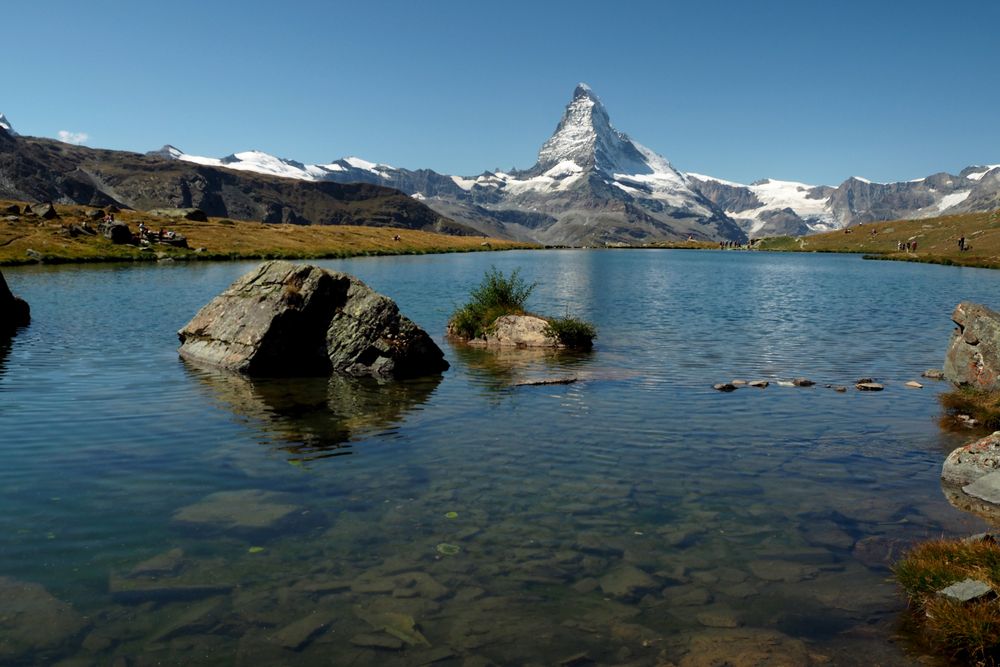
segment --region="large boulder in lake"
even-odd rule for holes
[[[30,309],[27,302],[13,295],[4,278],[0,272],[0,336],[12,334],[19,327],[27,326],[30,322]]]
[[[968,302],[960,302],[951,316],[957,327],[952,335],[944,366],[944,378],[956,384],[984,390],[1000,390],[1000,314],[984,306]]]
[[[179,332],[181,356],[189,360],[208,363],[253,376],[313,376],[337,373],[358,377],[402,378],[436,374],[449,368],[440,349],[423,330],[401,314],[393,300],[374,291],[353,276],[305,264],[271,260],[243,276],[207,305]]]

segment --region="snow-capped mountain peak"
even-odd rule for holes
[[[18,136],[17,132],[14,131],[10,122],[4,114],[0,112],[0,130],[1,130],[12,136]]]

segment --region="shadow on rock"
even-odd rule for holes
[[[353,453],[350,441],[393,426],[410,412],[427,401],[442,380],[441,375],[381,383],[373,378],[354,378],[334,375],[328,378],[250,378],[234,373],[184,362],[189,374],[207,388],[215,399],[236,414],[257,422],[261,431],[274,441],[275,445],[289,454],[289,460],[295,463],[339,456]]]

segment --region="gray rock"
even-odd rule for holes
[[[945,359],[944,370],[944,378],[960,386],[968,386],[983,390],[1000,390],[1000,314],[984,306],[968,302],[962,302],[953,310],[952,319],[957,327],[953,333]]]
[[[736,386],[730,383],[719,383],[714,385],[713,384],[713,389],[723,392],[731,392],[736,390],[737,388]]]
[[[844,393],[848,390],[846,386],[835,385],[837,386],[833,386],[833,390],[836,392],[840,393]]]
[[[138,564],[130,571],[129,577],[157,576],[174,574],[181,568],[184,563],[184,551],[178,547],[165,553],[157,555]]]
[[[125,223],[119,222],[101,222],[98,228],[102,235],[116,245],[130,244],[133,240],[133,235],[129,227]]]
[[[162,209],[153,209],[147,212],[151,215],[168,218],[201,222],[207,222],[208,218],[205,212],[196,208],[166,208]]]
[[[333,620],[331,615],[320,612],[314,612],[276,631],[272,637],[273,641],[284,648],[291,650],[298,650],[329,626]]]
[[[944,373],[942,370],[932,369],[928,369],[922,373],[922,377],[938,380],[944,379]]]
[[[282,261],[271,261],[244,275],[208,304],[179,332],[181,357],[198,362],[204,362],[253,376],[295,376],[340,374],[384,378],[401,378],[437,374],[449,368],[441,350],[422,329],[400,314],[395,303],[348,274]]]
[[[855,385],[857,390],[862,391],[881,391],[884,389],[884,385],[876,382],[859,382]]]
[[[965,603],[994,598],[996,594],[988,583],[979,580],[968,578],[938,591],[938,595],[961,603]]]
[[[484,338],[467,340],[468,345],[489,347],[514,348],[549,348],[553,349],[563,347],[556,338],[548,333],[548,322],[541,318],[530,315],[504,315],[495,320],[490,331]],[[454,335],[450,329],[448,335]]]
[[[15,204],[11,204],[0,208],[0,214],[5,215],[19,216],[21,214],[21,210],[19,206]]]
[[[910,380],[912,381],[907,381],[905,384],[906,387],[911,388],[920,389],[924,387],[921,383],[914,381]]]
[[[31,205],[30,210],[35,215],[44,219],[50,220],[59,217],[52,202],[45,202]]]
[[[26,326],[30,323],[30,307],[24,300],[17,297],[12,294],[1,272],[0,275],[0,336],[9,335],[19,328]]]
[[[966,494],[994,504],[1000,504],[1000,471],[994,471],[979,478],[970,484],[966,485],[962,489]]]
[[[748,383],[750,387],[759,388],[765,388],[769,386],[769,382],[765,380],[755,380]]]
[[[795,386],[802,387],[809,387],[815,385],[815,382],[806,378],[797,378],[792,381]]]
[[[949,483],[962,486],[969,485],[981,478],[1000,469],[1000,430],[992,434],[956,449],[950,453],[943,464],[941,476],[943,480]]]

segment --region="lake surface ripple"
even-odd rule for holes
[[[441,377],[388,385],[339,379],[251,381],[179,361],[176,330],[254,263],[5,269],[12,290],[30,302],[34,323],[0,350],[0,658],[3,664],[430,664],[710,664],[722,658],[753,664],[914,665],[920,655],[897,638],[901,600],[886,567],[913,540],[977,532],[983,524],[949,506],[937,480],[944,455],[964,440],[937,427],[939,382],[908,390],[903,383],[942,365],[954,305],[964,299],[1000,304],[1000,272],[863,260],[853,256],[717,252],[590,250],[357,259],[319,263],[354,274],[387,295],[442,345],[453,367]],[[600,332],[594,352],[582,355],[494,354],[452,346],[442,338],[447,318],[492,264],[538,282],[531,309],[592,320]],[[710,385],[737,378],[771,380],[771,387],[718,393]],[[887,384],[882,393],[855,392],[853,382],[867,375]],[[513,386],[525,380],[569,377],[580,380],[568,385]],[[810,389],[778,386],[777,381],[805,376],[819,383]]]

